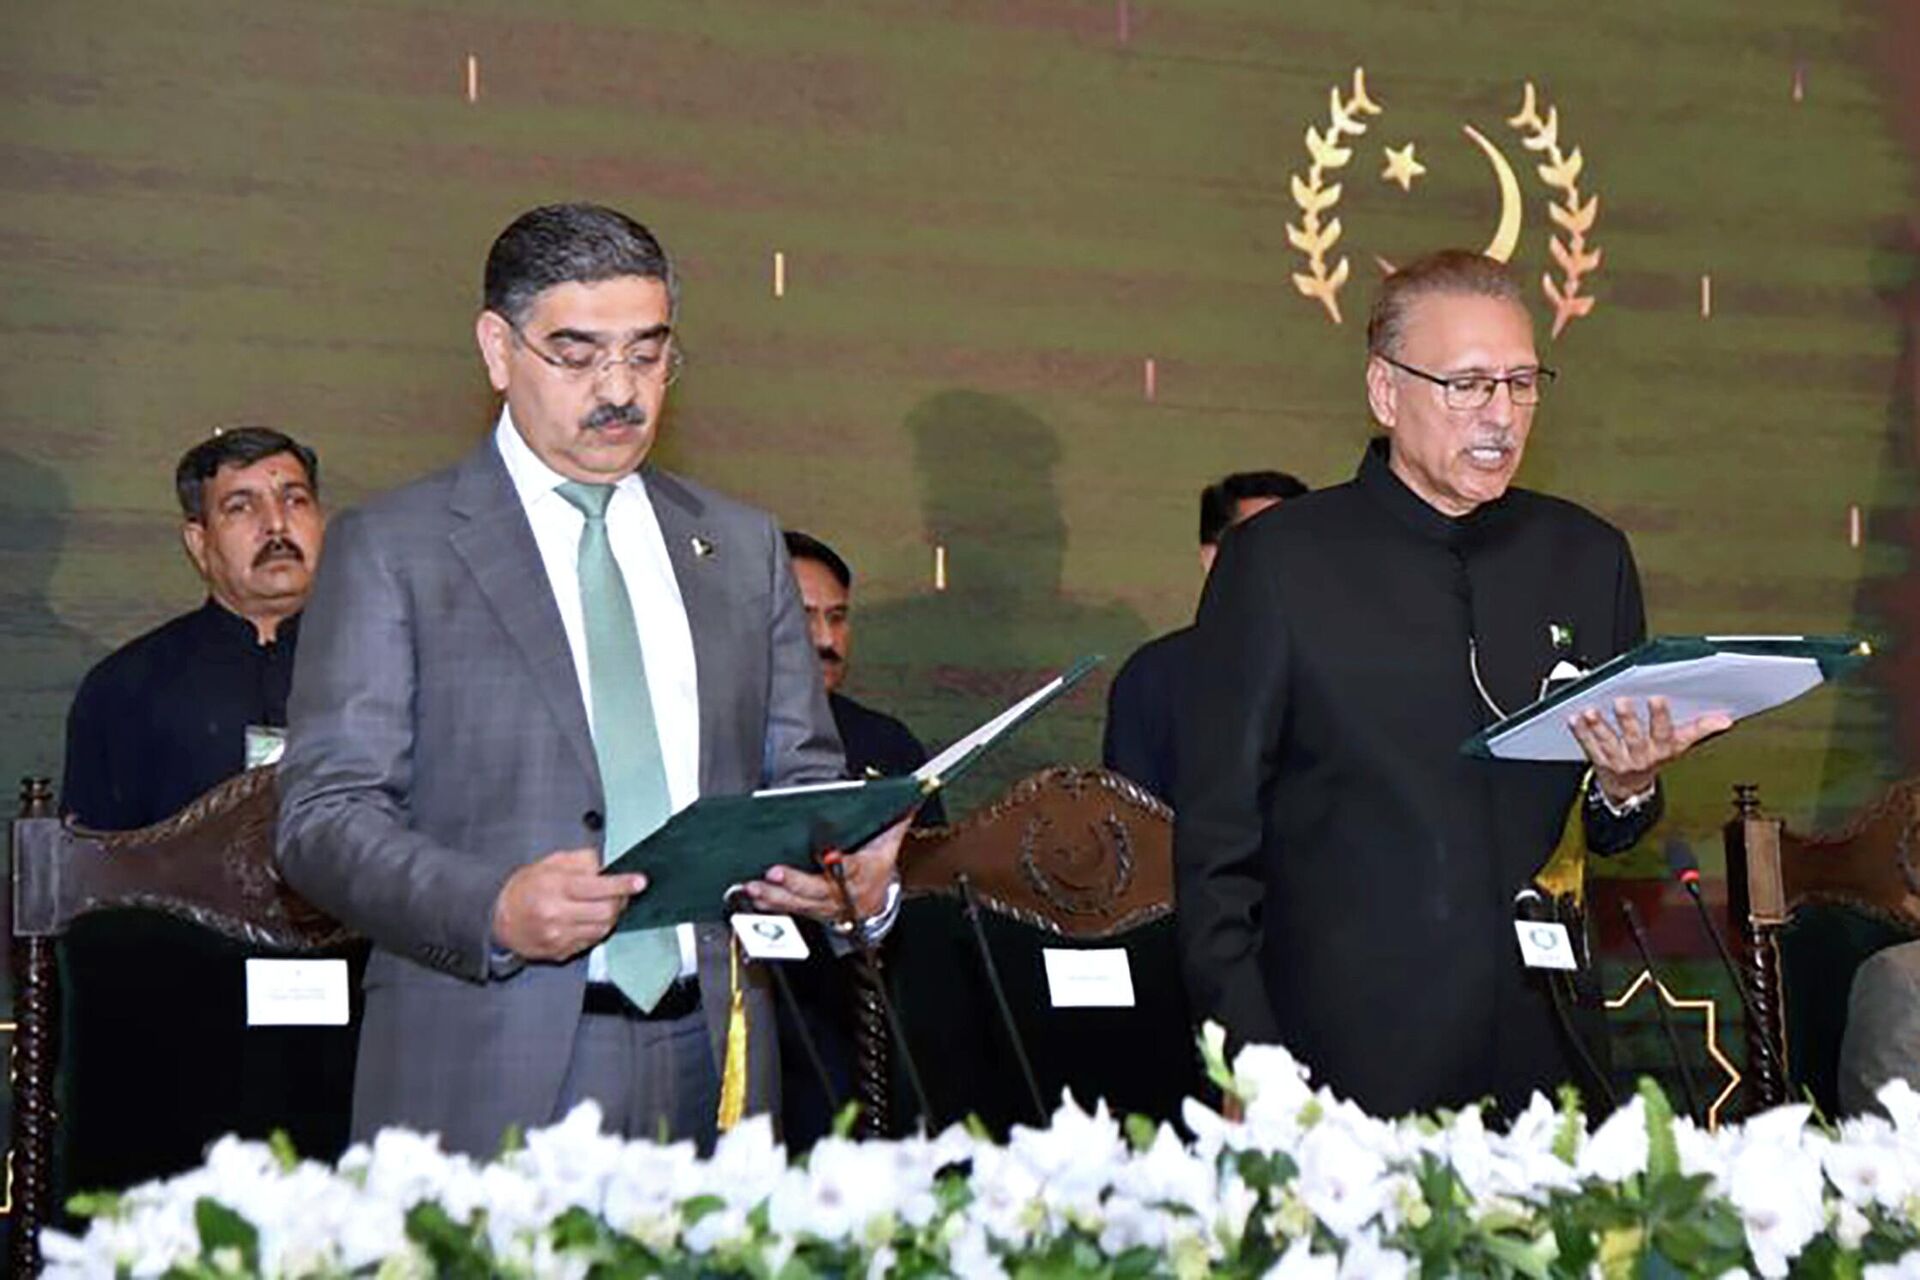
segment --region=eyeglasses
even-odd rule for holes
[[[1545,366],[1517,371],[1503,376],[1474,372],[1445,376],[1439,375],[1411,366],[1376,352],[1377,357],[1392,367],[1440,386],[1446,407],[1456,410],[1475,410],[1490,404],[1498,387],[1505,384],[1512,403],[1518,406],[1538,405],[1546,387],[1557,378],[1557,371]]]
[[[509,327],[522,347],[571,381],[582,382],[596,380],[617,365],[623,366],[639,380],[664,379],[663,385],[671,386],[681,373],[685,360],[683,351],[670,334],[644,340],[640,345],[624,353],[595,345],[578,345],[558,353],[547,351],[532,341],[521,327],[510,322]]]

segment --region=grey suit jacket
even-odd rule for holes
[[[605,801],[570,649],[531,529],[491,438],[461,463],[335,518],[303,618],[280,779],[279,865],[298,892],[373,940],[353,1104],[356,1139],[392,1123],[440,1133],[447,1148],[490,1155],[508,1127],[546,1124],[557,1101],[581,1009],[586,963],[528,964],[507,976],[490,975],[491,917],[500,888],[516,868],[554,850],[595,844]],[[842,777],[843,761],[780,533],[770,516],[651,467],[642,473],[671,557],[694,640],[698,679],[702,795]],[[763,974],[749,965],[749,1109],[773,1109],[779,1073],[774,1023]],[[728,975],[724,926],[701,927],[700,971],[717,1058],[723,1041]]]

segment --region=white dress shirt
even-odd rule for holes
[[[697,666],[691,629],[664,538],[641,476],[635,472],[618,481],[606,510],[608,538],[633,608],[660,745],[671,810],[677,812],[698,798],[700,756]],[[525,442],[504,406],[493,438],[529,521],[564,628],[590,727],[594,706],[577,562],[579,544],[586,517],[556,490],[567,479],[545,464]],[[680,924],[677,931],[683,977],[697,973],[697,952],[692,925]],[[589,955],[589,981],[608,981],[603,947],[596,946]]]

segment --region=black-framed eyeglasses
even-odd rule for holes
[[[1392,367],[1440,386],[1446,407],[1457,410],[1475,410],[1490,404],[1497,388],[1505,384],[1513,404],[1520,406],[1537,406],[1546,388],[1557,378],[1557,370],[1544,366],[1520,370],[1504,375],[1475,372],[1447,375],[1439,375],[1404,363],[1376,352],[1377,357]]]
[[[510,330],[524,349],[572,381],[596,380],[617,365],[624,366],[640,381],[660,379],[669,387],[678,379],[685,362],[684,351],[670,332],[644,339],[624,353],[596,345],[578,345],[559,352],[550,352],[538,345],[519,325],[509,322]]]

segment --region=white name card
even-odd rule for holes
[[[1527,921],[1515,921],[1514,925],[1525,965],[1530,968],[1565,970],[1570,971],[1578,968],[1569,933],[1565,925],[1555,922]]]
[[[755,960],[805,960],[809,953],[807,944],[791,916],[748,913],[735,913],[730,918],[733,929],[747,955]]]
[[[1045,948],[1043,955],[1052,1004],[1054,1008],[1082,1008],[1095,1007],[1130,1008],[1136,1004],[1127,952],[1120,947],[1088,950]]]
[[[250,958],[245,961],[247,1018],[248,1026],[346,1026],[349,1021],[349,973],[346,959],[276,959]]]

